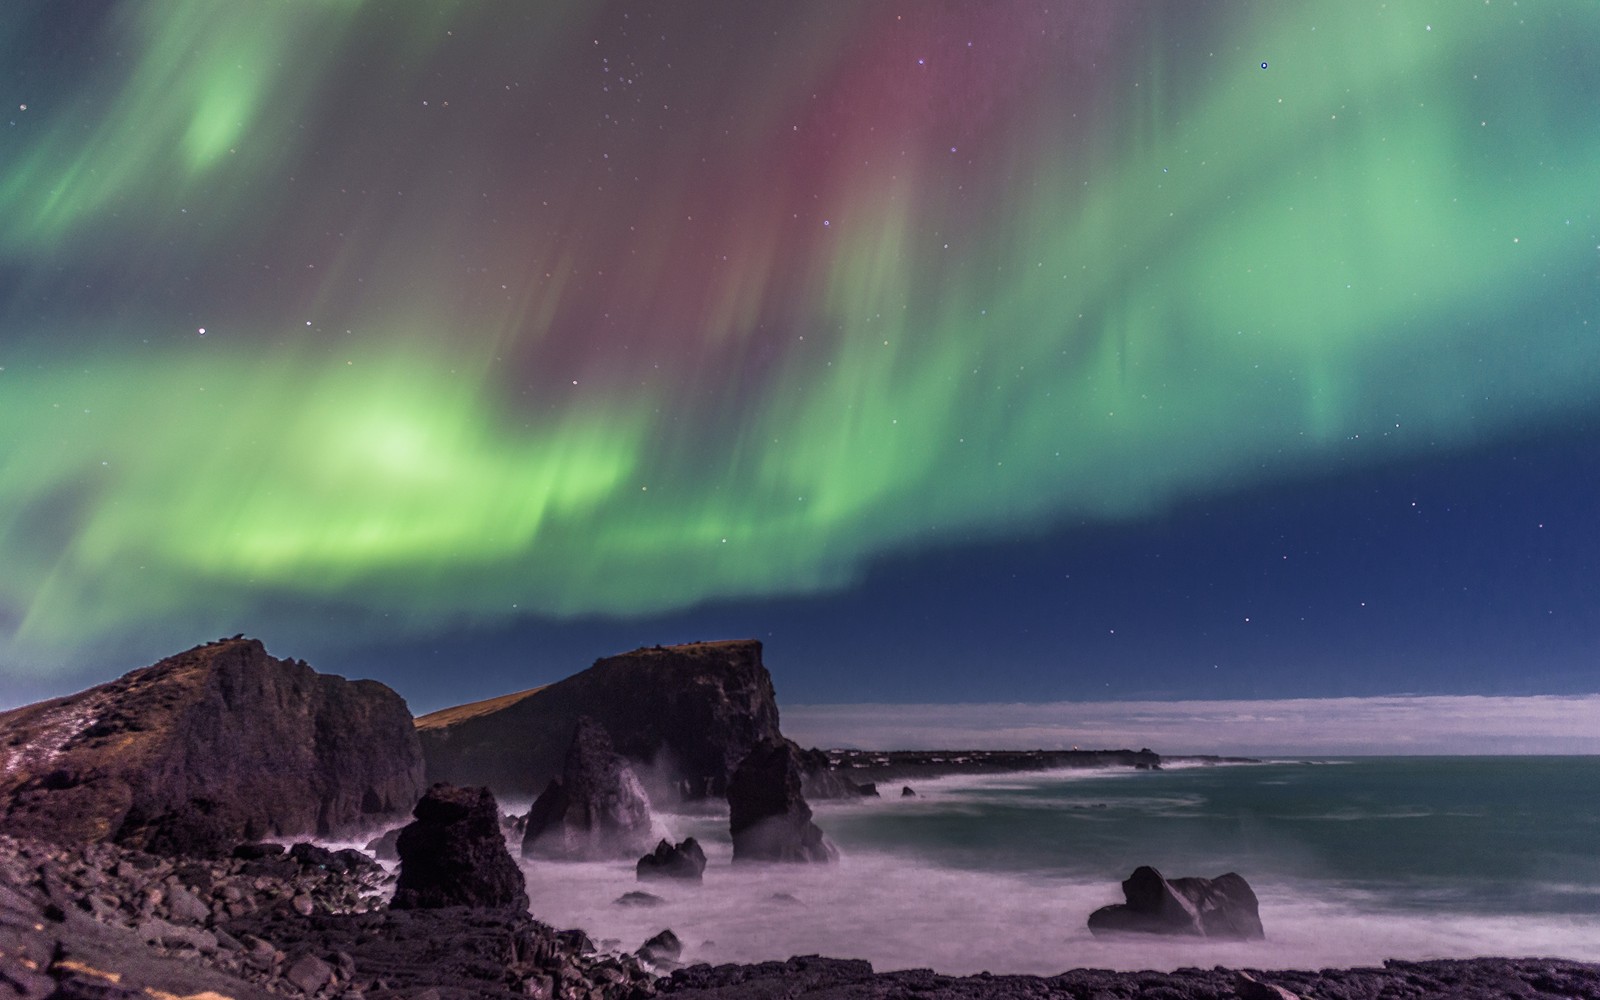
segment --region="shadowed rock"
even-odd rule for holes
[[[492,792],[485,788],[458,788],[440,783],[431,787],[414,809],[416,820],[401,831],[397,844],[401,865],[392,907],[396,909],[428,909],[452,906],[527,908],[524,876],[508,851],[500,829],[498,808]]]
[[[561,778],[553,780],[528,813],[521,850],[524,855],[578,860],[635,857],[648,846],[654,835],[649,802],[636,776],[614,750],[605,729],[586,716],[579,719]]]
[[[303,662],[272,658],[256,639],[231,639],[200,646],[77,694],[0,713],[0,826],[9,832],[67,842],[108,841],[160,854],[220,855],[241,841],[302,835],[338,838],[401,816],[423,791],[421,752],[405,702],[385,685],[317,673]]]
[[[665,839],[661,840],[652,853],[640,858],[636,866],[636,876],[638,880],[663,879],[677,879],[701,882],[706,864],[705,854],[696,840],[691,837],[675,846]]]
[[[790,741],[801,769],[802,781],[802,792],[808,800],[835,799],[849,799],[865,797],[877,797],[879,793],[874,783],[858,783],[833,768],[828,753],[816,748],[804,749]]]
[[[752,746],[761,740],[779,738],[779,719],[770,676],[761,661],[761,644],[753,639],[644,648],[598,661],[587,670],[549,686],[433,713],[417,721],[430,780],[489,785],[500,796],[535,796],[560,774],[580,716],[589,715],[611,735],[616,753],[631,761],[652,762],[675,775],[674,797],[688,799],[724,796],[730,775]]]
[[[666,929],[646,941],[636,953],[641,959],[653,966],[660,966],[676,963],[682,952],[682,945],[680,940],[670,929]]]
[[[802,767],[793,743],[783,740],[764,741],[751,750],[733,776],[728,792],[734,861],[827,862],[837,860],[838,853],[812,821],[812,813],[802,794]]]
[[[1142,933],[1201,936],[1230,939],[1260,939],[1264,937],[1256,896],[1246,880],[1232,872],[1213,879],[1190,877],[1167,880],[1154,868],[1141,865],[1122,885],[1126,903],[1102,907],[1090,915],[1087,926],[1096,935],[1107,933]]]

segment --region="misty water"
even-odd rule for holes
[[[709,858],[704,884],[636,881],[632,863],[524,862],[534,915],[560,927],[582,927],[607,948],[632,949],[665,927],[684,941],[686,962],[750,962],[813,953],[870,960],[878,970],[923,967],[960,975],[982,971],[1047,974],[1073,967],[1173,969],[1180,966],[1325,967],[1376,963],[1383,960],[1532,954],[1600,961],[1600,758],[1451,758],[1376,758],[1172,768],[1161,772],[1061,772],[914,781],[916,798],[900,798],[898,783],[880,800],[815,804],[817,821],[843,854],[838,865],[732,865],[725,810],[658,817],[674,838],[698,837]],[[1169,876],[1243,874],[1258,894],[1267,941],[1242,943],[1158,938],[1094,939],[1084,924],[1093,908],[1122,900],[1118,883],[1140,864],[1152,864]],[[640,889],[664,898],[656,907],[628,907],[613,901]]]

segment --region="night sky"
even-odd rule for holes
[[[1595,693],[1600,684],[1600,8],[1588,0],[1226,3],[1046,0],[983,2],[382,0],[9,0],[0,24],[0,707],[93,684],[198,642],[242,631],[324,670],[390,682],[420,711],[543,683],[637,645],[746,635],[763,639],[783,703]]]

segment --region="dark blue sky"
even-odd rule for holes
[[[1600,437],[1589,423],[1576,420],[1560,429],[1482,447],[1304,479],[1183,504],[1162,517],[1113,525],[1065,526],[1026,540],[946,549],[882,560],[859,586],[826,598],[735,603],[682,615],[624,623],[597,621],[450,636],[437,643],[405,643],[339,657],[355,673],[387,677],[422,711],[557,679],[601,656],[643,644],[741,636],[762,638],[782,701],[813,704],[841,702],[1234,699],[1422,694],[1590,694],[1600,685]]]

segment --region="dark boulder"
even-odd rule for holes
[[[812,813],[802,793],[802,766],[793,744],[785,740],[765,741],[754,747],[739,766],[730,783],[728,793],[734,861],[828,862],[838,859],[837,851],[812,821]]]
[[[684,799],[722,797],[733,770],[757,741],[780,738],[778,710],[758,640],[739,640],[643,648],[597,661],[591,668],[552,685],[433,713],[416,721],[430,780],[489,785],[499,796],[535,796],[561,773],[579,716],[589,715],[611,735],[616,753],[631,761],[649,762],[671,778],[649,791]]]
[[[397,843],[402,827],[396,827],[373,839],[366,844],[364,849],[380,861],[396,861],[399,857]]]
[[[278,858],[285,854],[286,850],[281,843],[242,843],[235,846],[231,853],[231,857],[242,860],[257,860]]]
[[[702,881],[707,858],[695,838],[690,837],[675,846],[665,839],[661,840],[652,853],[639,858],[636,868],[636,878],[641,881],[653,879],[673,879]]]
[[[287,854],[304,869],[316,869],[337,874],[356,873],[382,867],[364,852],[353,849],[330,850],[308,842],[293,844]]]
[[[615,753],[606,731],[589,717],[582,717],[577,724],[561,778],[554,779],[533,805],[527,817],[521,850],[524,855],[576,860],[636,857],[655,836],[649,802],[631,768]]]
[[[1095,934],[1127,932],[1201,936],[1230,939],[1260,939],[1264,937],[1256,895],[1244,878],[1234,873],[1228,873],[1213,879],[1190,877],[1167,880],[1153,867],[1141,866],[1121,885],[1127,902],[1100,908],[1090,915],[1087,926]]]
[[[636,953],[645,962],[654,966],[661,966],[676,963],[682,952],[682,945],[679,939],[670,929],[666,929],[646,941]]]
[[[500,829],[498,808],[492,793],[487,788],[460,788],[436,783],[415,806],[415,821],[402,829],[397,842],[400,864],[397,886],[391,906],[397,909],[429,909],[460,905],[484,908],[507,907],[524,910],[528,905],[524,875],[511,857]]]
[[[902,787],[900,794],[902,798],[912,797],[916,797],[916,792],[908,785]]]
[[[77,694],[0,713],[0,826],[9,832],[64,842],[110,841],[154,853],[191,856],[226,854],[238,842],[309,834],[324,838],[344,836],[402,815],[423,791],[421,750],[404,700],[384,685],[318,673],[303,662],[271,658],[258,640],[231,639],[200,646]]]

